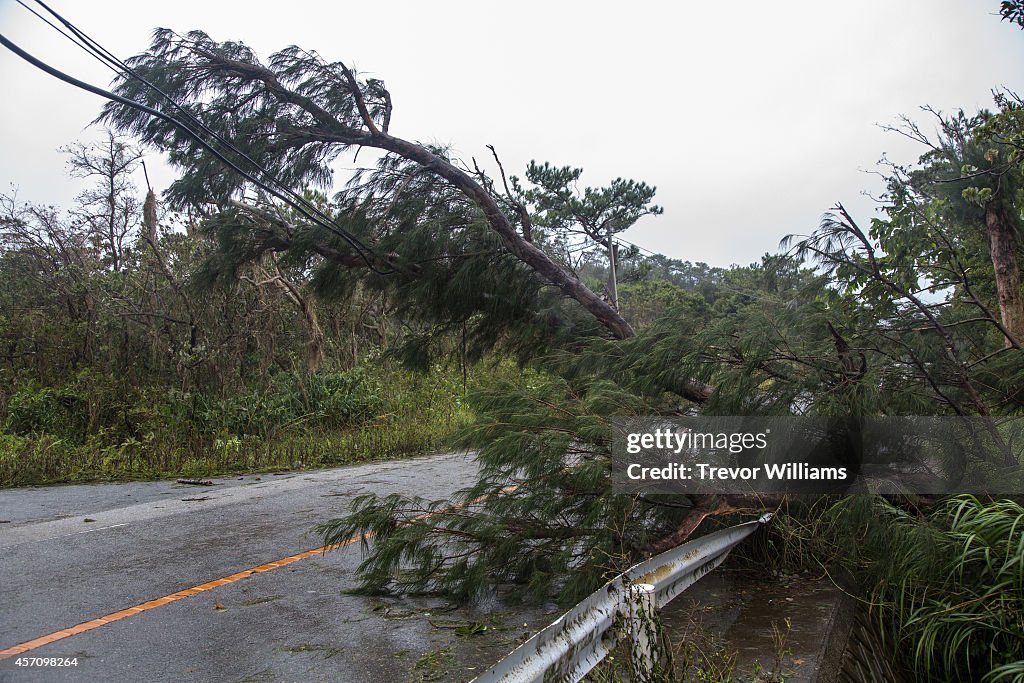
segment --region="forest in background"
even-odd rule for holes
[[[803,235],[784,237],[782,250],[746,267],[713,268],[606,246],[643,216],[661,213],[650,185],[621,178],[604,187],[580,187],[581,170],[532,162],[521,178],[506,174],[494,149],[492,171],[435,148],[389,135],[391,99],[383,83],[291,47],[262,64],[244,45],[159,30],[149,51],[130,60],[115,90],[121,98],[172,112],[163,119],[116,101],[101,116],[111,131],[103,145],[69,147],[70,171],[93,182],[68,212],[4,195],[0,225],[0,485],[117,477],[171,475],[337,464],[449,446],[479,449],[480,481],[460,496],[473,507],[416,519],[446,503],[395,496],[360,498],[352,512],[322,526],[327,541],[374,532],[361,570],[366,589],[435,590],[471,600],[509,582],[529,595],[572,603],[640,556],[678,544],[698,527],[752,513],[758,502],[712,497],[618,496],[610,489],[609,417],[626,415],[919,415],[1020,416],[1024,407],[1024,300],[1020,271],[1024,201],[1024,101],[1010,90],[995,91],[992,109],[904,117],[892,130],[921,144],[917,164],[881,166],[887,185],[875,217],[854,217],[839,203]],[[786,500],[759,559],[778,569],[823,569],[850,577],[902,665],[920,680],[1024,680],[1024,512],[1019,499],[862,497]],[[158,198],[127,180],[146,147],[163,150],[182,175]],[[329,162],[347,148],[381,149],[380,160],[331,197]],[[1010,444],[1001,460],[977,453],[973,468],[1020,465],[1020,444]],[[1024,26],[1020,3],[1003,2],[1003,19]]]

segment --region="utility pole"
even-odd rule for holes
[[[616,260],[615,247],[613,239],[613,231],[611,222],[609,222],[608,229],[608,247],[609,253],[610,275],[609,283],[610,299],[611,306],[618,312],[617,278],[616,275]]]

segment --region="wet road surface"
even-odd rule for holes
[[[469,455],[455,454],[307,472],[215,479],[215,486],[189,486],[170,481],[40,487],[0,491],[0,651],[141,604],[146,609],[20,654],[24,658],[77,658],[77,666],[17,667],[17,655],[0,661],[0,681],[396,681],[467,680],[552,619],[552,611],[509,609],[500,604],[450,611],[441,599],[351,596],[360,555],[359,543],[325,554],[320,553],[156,606],[152,601],[322,546],[313,525],[344,513],[356,495],[368,492],[413,494],[440,499],[471,483],[477,468]]]

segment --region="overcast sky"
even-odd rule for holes
[[[178,0],[162,3],[51,0],[50,4],[122,59],[146,49],[153,28],[202,29],[218,40],[242,40],[263,56],[292,43],[356,66],[362,74],[384,79],[396,104],[390,132],[405,138],[452,145],[461,157],[487,158],[486,144],[495,144],[508,171],[520,173],[530,159],[584,168],[584,183],[599,186],[620,175],[654,184],[665,215],[647,218],[622,236],[644,247],[678,258],[720,265],[751,262],[774,250],[783,234],[812,231],[824,211],[839,200],[866,222],[875,204],[861,193],[881,191],[878,179],[869,173],[883,152],[897,161],[912,161],[921,152],[909,142],[878,128],[905,113],[928,122],[919,105],[972,111],[990,105],[993,86],[1024,90],[1024,33],[999,20],[997,0],[875,0],[852,2],[523,2],[243,2]],[[56,81],[0,48],[0,80],[5,94],[0,105],[0,185],[16,184],[21,199],[67,206],[80,186],[67,179],[59,146],[97,136],[89,125],[103,101]],[[10,0],[0,0],[0,33],[50,63],[85,80],[106,86],[112,75]],[[146,159],[159,190],[173,178],[154,152]]]

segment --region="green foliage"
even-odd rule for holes
[[[1024,319],[1024,303],[1018,290],[1022,244],[1013,236],[1019,233],[1019,208],[1015,203],[1022,176],[1015,158],[1011,125],[1005,111],[995,116],[986,111],[970,117],[961,111],[949,116],[928,109],[938,123],[939,135],[934,141],[925,136],[918,125],[906,118],[899,132],[921,142],[927,149],[915,167],[889,166],[881,218],[872,219],[869,229],[862,229],[840,204],[825,216],[818,230],[795,243],[793,253],[815,263],[831,282],[821,298],[828,308],[829,322],[865,360],[868,376],[878,369],[876,386],[886,385],[885,405],[868,405],[865,409],[904,414],[1013,414],[1021,408],[1020,382],[1024,377],[1024,359],[1020,354],[1019,321]],[[921,384],[939,405],[936,409],[922,400]],[[1000,235],[1001,245],[997,251],[993,235]]]
[[[478,484],[458,494],[456,510],[446,501],[427,501],[395,494],[383,497],[363,496],[357,500],[352,515],[322,525],[327,543],[365,533],[374,534],[374,546],[359,568],[365,590],[441,590],[467,600],[485,596],[497,582],[516,584],[523,598],[541,600],[553,594],[563,603],[575,603],[611,574],[622,570],[637,548],[679,518],[680,510],[610,494],[609,415],[645,413],[644,401],[606,381],[578,390],[562,379],[532,373],[523,384],[503,384],[471,395],[471,405],[478,417],[462,434],[460,444],[477,449],[481,472]]]
[[[912,379],[915,366],[903,361],[908,346],[917,357],[935,358],[934,342],[909,331],[903,340],[889,341],[875,331],[892,308],[864,309],[854,300],[830,289],[825,278],[788,257],[766,257],[761,264],[729,270],[707,297],[672,289],[663,291],[664,311],[629,340],[581,339],[575,346],[532,360],[538,371],[522,385],[470,397],[478,418],[462,443],[479,449],[480,483],[456,497],[464,507],[455,512],[441,512],[448,503],[396,496],[361,498],[352,515],[323,526],[328,542],[368,532],[375,535],[360,570],[366,589],[438,589],[468,599],[483,596],[498,582],[521,584],[523,593],[538,598],[552,593],[568,603],[594,589],[601,580],[638,557],[639,549],[671,529],[688,512],[690,501],[613,496],[609,490],[608,417],[616,415],[679,415],[692,408],[683,398],[686,383],[697,379],[717,388],[700,409],[706,414],[763,415],[929,414],[937,410],[927,382]],[[1009,354],[1005,360],[1019,373],[1020,360]]]
[[[376,415],[383,402],[382,395],[384,387],[373,382],[365,372],[354,371],[345,373],[330,373],[313,375],[307,383],[305,399],[308,411],[319,415],[326,427],[340,427],[360,421]]]
[[[440,590],[464,599],[482,598],[498,583],[517,584],[523,597],[574,602],[681,525],[692,503],[682,498],[613,495],[610,488],[609,418],[619,415],[789,415],[1019,414],[1024,406],[1024,359],[998,316],[1020,242],[1008,238],[1004,254],[987,253],[986,224],[998,217],[1009,237],[1020,233],[1024,120],[1020,99],[999,94],[997,113],[938,115],[939,139],[932,142],[908,119],[902,132],[928,146],[915,167],[889,166],[881,216],[862,229],[840,204],[788,253],[726,270],[631,253],[623,281],[622,309],[638,323],[633,337],[586,308],[557,264],[597,284],[608,273],[595,247],[645,216],[661,213],[647,184],[618,178],[605,188],[577,188],[581,169],[531,163],[523,180],[497,183],[478,167],[468,168],[443,147],[424,147],[376,132],[390,120],[390,97],[382,84],[295,47],[279,51],[264,68],[245,44],[162,30],[131,66],[242,151],[227,153],[232,173],[176,126],[114,103],[101,118],[165,152],[182,173],[165,195],[183,228],[138,236],[129,215],[122,244],[103,246],[58,211],[3,198],[0,226],[0,336],[7,350],[2,400],[8,433],[0,433],[0,484],[340,464],[436,446],[459,426],[458,445],[478,450],[479,480],[451,503],[397,495],[359,498],[351,514],[321,527],[328,543],[366,533],[360,575],[367,590]],[[834,561],[857,573],[875,596],[885,626],[924,676],[997,678],[1019,673],[1022,520],[1017,504],[954,499],[926,517],[915,517],[879,499],[850,500],[820,516]],[[332,198],[326,193],[337,154],[363,144],[387,151]],[[521,379],[478,382],[462,404],[474,361],[512,356],[524,366]],[[257,165],[298,189],[320,217],[268,197],[265,183],[250,180]],[[157,108],[164,98],[130,77],[116,84],[118,94]],[[431,373],[417,376],[378,362],[384,354]],[[361,259],[354,243],[373,245],[374,268]],[[1020,23],[1016,3],[1003,3],[1003,18]],[[109,158],[133,159],[134,151],[113,145]],[[802,538],[791,551],[804,557],[813,542]],[[592,253],[572,257],[574,235]],[[442,360],[458,358],[463,382]],[[500,380],[508,368],[490,369],[483,376]]]
[[[1024,29],[1024,3],[1019,0],[1002,0],[1000,3],[1000,15],[1004,21],[1008,21]]]
[[[656,322],[664,311],[677,305],[679,301],[685,298],[688,294],[682,288],[668,281],[660,279],[650,279],[632,283],[623,283],[619,285],[619,300],[620,308],[636,329],[643,329]]]
[[[531,206],[534,224],[546,230],[547,239],[564,239],[566,233],[579,233],[599,244],[606,243],[609,235],[625,231],[646,215],[660,215],[664,210],[651,202],[657,190],[643,182],[618,178],[605,188],[586,187],[580,192],[575,187],[582,174],[582,169],[569,167],[555,167],[546,162],[542,165],[532,160],[526,170],[525,177],[529,184],[525,189],[514,175],[511,179],[512,186],[525,203]]]
[[[298,111],[288,111],[272,98],[263,97],[263,84],[257,80],[244,83],[239,73],[208,73],[201,89],[190,77],[192,48],[245,65],[259,64],[253,50],[238,41],[218,43],[199,30],[180,37],[168,29],[157,29],[148,53],[129,59],[128,64],[145,80],[128,78],[117,86],[120,95],[158,108],[164,105],[162,97],[145,84],[151,83],[179,103],[192,104],[190,96],[202,91],[203,103],[195,102],[193,112],[200,114],[206,124],[231,141],[248,140],[244,153],[292,187],[324,186],[331,177],[329,164],[346,146],[295,146],[287,135],[276,134],[283,125],[299,126],[306,122]],[[174,181],[166,196],[175,207],[185,207],[197,199],[225,206],[246,181],[241,175],[224,172],[221,162],[209,154],[199,154],[192,138],[173,125],[148,117],[128,108],[109,105],[102,117],[114,126],[166,151],[172,164],[197,170]],[[274,55],[269,62],[283,81],[295,86],[299,94],[316,99],[325,112],[345,122],[354,122],[359,115],[338,64],[324,65],[315,54],[293,46]],[[229,159],[251,172],[253,167],[244,159],[228,152]],[[381,105],[380,98],[373,98],[370,108],[376,111]],[[320,72],[320,78],[309,78],[309,71]],[[217,91],[231,96],[212,96]]]
[[[362,369],[345,372],[320,373],[306,377],[284,374],[277,376],[267,390],[254,391],[218,399],[200,395],[195,397],[195,408],[191,419],[195,429],[212,433],[225,432],[241,436],[265,434],[272,430],[278,430],[298,422],[326,429],[343,428],[374,417],[382,406],[382,387]]]
[[[98,416],[85,435],[72,439],[61,434],[67,422],[62,404],[57,403],[56,417],[42,408],[52,407],[51,396],[73,397],[75,406],[93,405],[118,392],[101,386],[102,393],[86,393],[82,383],[62,388],[40,387],[21,389],[15,405],[32,406],[42,423],[21,435],[0,430],[0,486],[104,479],[210,475],[229,472],[316,467],[355,463],[409,455],[443,447],[470,415],[463,403],[461,376],[454,370],[437,367],[428,376],[386,365],[347,372],[327,373],[300,381],[291,376],[278,378],[271,392],[217,398],[201,394],[122,387],[116,408]],[[482,386],[508,373],[506,369],[482,367],[469,375],[473,385]]]
[[[798,567],[819,562],[835,574],[849,573],[870,598],[870,613],[903,661],[922,680],[977,681],[1016,681],[1024,665],[1024,520],[1024,507],[1012,500],[982,501],[970,496],[951,496],[928,512],[915,514],[877,497],[857,496],[829,504],[823,501],[808,510],[793,509],[789,516],[780,516],[774,526],[771,554],[777,558],[783,550]]]
[[[27,384],[19,388],[9,399],[5,429],[13,435],[49,434],[59,438],[75,441],[80,441],[84,439],[88,426],[88,416],[84,401],[70,391],[63,391],[31,384]]]
[[[225,282],[284,243],[290,247],[283,260],[310,274],[309,286],[317,298],[332,303],[349,300],[358,292],[390,302],[392,318],[403,321],[400,343],[391,351],[411,366],[424,368],[452,354],[455,340],[470,363],[495,352],[524,358],[555,345],[602,333],[599,325],[576,304],[545,285],[544,280],[507,251],[488,225],[479,209],[448,184],[395,155],[385,155],[374,168],[361,173],[326,207],[339,226],[364,241],[374,243],[381,252],[401,255],[400,262],[412,269],[383,276],[321,256],[326,251],[344,251],[343,239],[327,235],[321,227],[298,218],[285,230],[252,213],[228,208],[207,220],[202,229],[217,246],[202,265],[197,277],[204,283]],[[439,158],[447,158],[446,150],[431,149]]]

